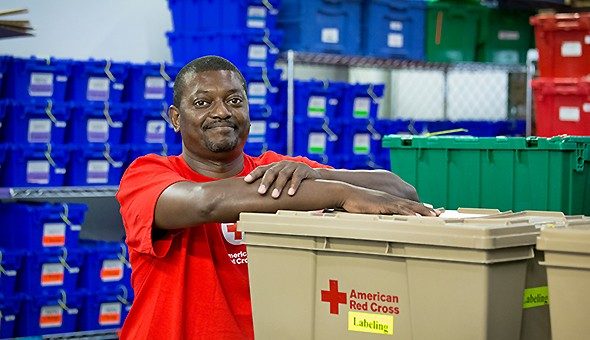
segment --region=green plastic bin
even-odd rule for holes
[[[493,208],[516,211],[529,210],[561,211],[567,214],[579,214],[590,215],[590,137],[554,137],[550,138],[530,137],[495,137],[481,138],[465,136],[461,137],[429,137],[390,135],[383,138],[383,146],[390,149],[391,170],[416,188],[422,201],[450,209],[465,207]]]
[[[478,5],[472,5],[468,3],[459,5],[451,2],[429,2],[426,17],[426,56],[428,61],[441,62],[451,62],[474,61],[478,39],[478,29],[482,14],[485,8]]]
[[[529,22],[529,18],[533,13],[521,10],[517,11],[513,10],[501,10],[489,8],[482,11],[482,18],[479,33],[479,41],[477,49],[477,61],[498,63],[499,64],[526,64],[527,49],[534,47],[533,29]]]

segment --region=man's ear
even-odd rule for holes
[[[180,113],[178,109],[173,105],[172,104],[169,108],[168,113],[172,123],[175,132],[178,132],[180,129]]]

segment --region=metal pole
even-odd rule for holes
[[[292,156],[294,152],[294,50],[287,50],[287,82],[288,80],[287,94],[287,154]]]
[[[526,71],[526,98],[525,102],[526,122],[526,136],[531,136],[532,132],[532,100],[533,100],[531,83],[533,78],[535,74],[536,68],[534,62],[538,61],[538,52],[536,49],[532,49],[527,52]]]

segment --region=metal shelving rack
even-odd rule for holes
[[[36,187],[14,188],[0,188],[0,199],[8,200],[29,199],[50,199],[73,198],[109,197],[114,197],[118,188],[117,186],[105,186],[103,187]]]

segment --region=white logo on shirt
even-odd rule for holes
[[[222,223],[221,225],[221,229],[224,237],[227,242],[233,245],[241,245],[243,242],[243,232],[237,230],[237,224],[235,223]]]

